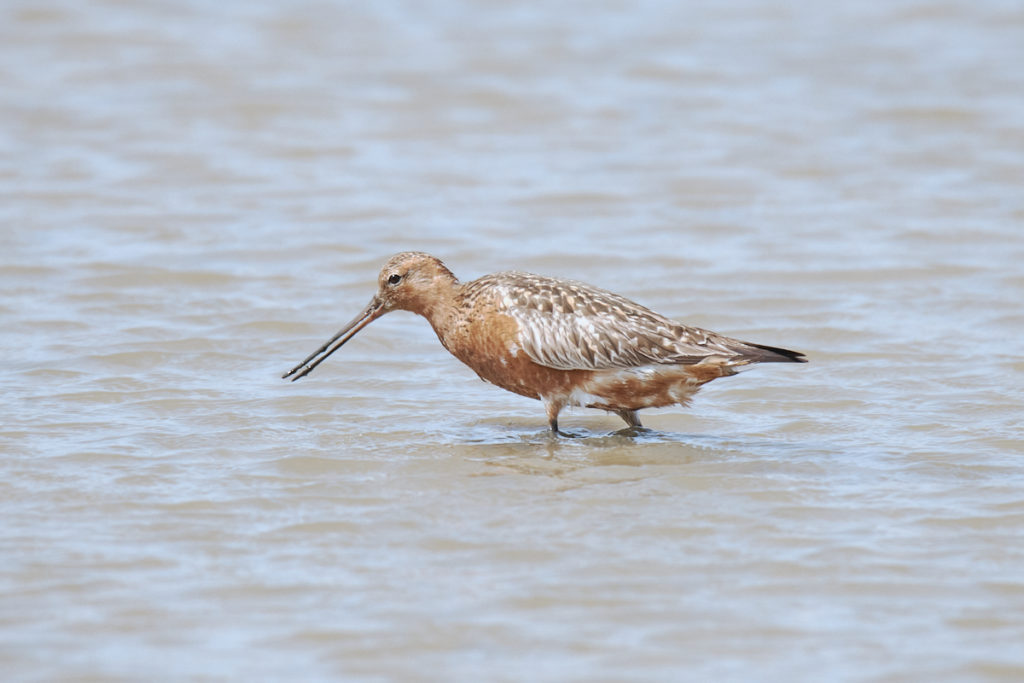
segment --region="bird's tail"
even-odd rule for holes
[[[794,362],[807,363],[807,359],[803,353],[782,348],[746,342],[746,345],[755,351],[751,355],[751,362],[755,363],[764,362]]]

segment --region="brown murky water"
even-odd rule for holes
[[[0,8],[0,299],[4,406],[0,419],[0,664],[5,680],[1019,680],[1024,678],[1024,115],[1024,11],[1018,2],[869,2],[800,7],[768,2],[539,4],[471,3],[13,2]],[[487,386],[443,351],[424,320],[398,313],[377,322],[307,379],[293,385],[278,378],[366,304],[382,260],[405,248],[435,252],[465,279],[508,267],[577,278],[617,291],[688,323],[809,353],[810,366],[768,366],[710,385],[689,409],[651,411],[641,437],[617,436],[618,418],[583,409],[563,414],[562,425],[583,438],[551,440],[540,404]]]

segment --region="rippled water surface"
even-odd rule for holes
[[[0,666],[5,680],[1024,680],[1024,189],[1024,12],[1018,2],[704,3],[291,3],[11,2],[0,7],[0,388]],[[485,385],[441,348],[425,320],[399,313],[376,322],[309,377],[292,385],[279,377],[366,305],[382,261],[407,248],[435,252],[464,280],[510,267],[583,280],[614,290],[688,323],[808,353],[810,365],[771,365],[708,385],[691,407],[646,412],[646,433],[623,435],[619,418],[583,408],[563,413],[562,426],[580,438],[550,438],[541,404]]]

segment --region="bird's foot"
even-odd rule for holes
[[[634,438],[652,433],[654,430],[638,425],[634,426],[629,426],[616,431],[612,432],[611,436],[617,436],[630,438]]]
[[[582,438],[583,435],[563,431],[559,429],[557,419],[550,419],[549,424],[550,430],[549,434],[554,438],[562,437],[565,438]]]

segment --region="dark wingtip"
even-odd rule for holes
[[[794,362],[805,363],[809,361],[802,352],[795,351],[787,349],[751,343],[749,345],[762,351],[762,355],[756,360],[759,362]]]

